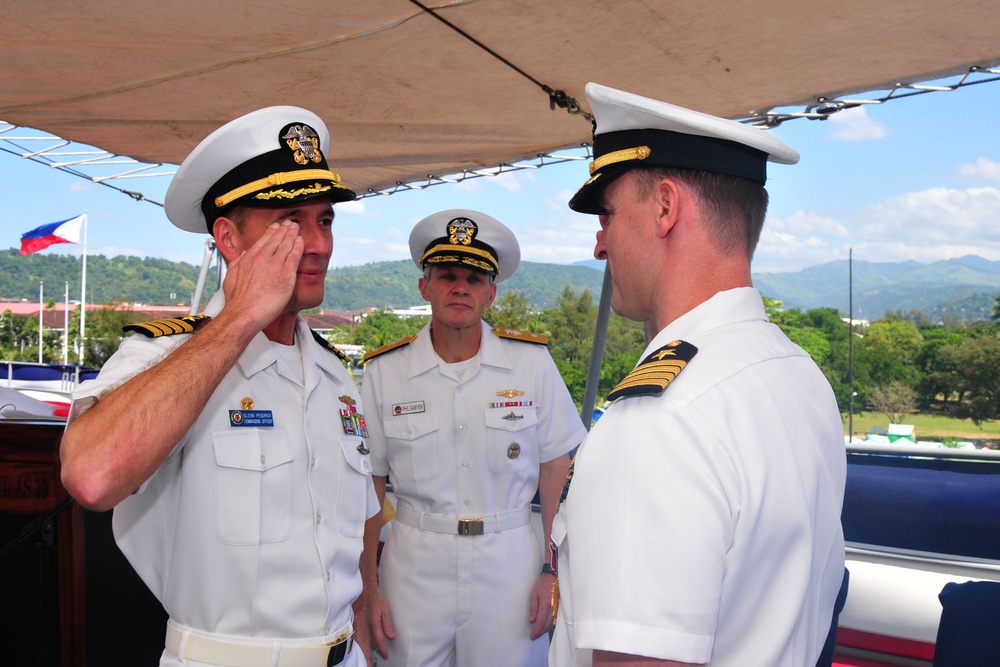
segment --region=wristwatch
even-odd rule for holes
[[[550,574],[555,576],[555,572],[551,564],[546,562],[547,563],[543,563],[541,570],[541,574]]]

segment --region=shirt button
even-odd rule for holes
[[[263,466],[265,463],[265,457],[266,456],[262,455],[260,457],[260,462]]]
[[[471,501],[469,500],[465,500],[464,503],[467,507],[468,506],[471,504]]]
[[[322,522],[322,518],[320,514],[317,514],[316,517],[316,523],[318,524]]]
[[[310,461],[310,466],[314,468],[315,468],[316,464],[316,458],[314,457],[312,457]]]
[[[467,462],[463,462],[462,464],[462,468],[468,468],[469,464]]]

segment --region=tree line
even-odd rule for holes
[[[865,326],[849,324],[835,308],[784,309],[780,301],[764,298],[767,316],[814,359],[830,382],[842,412],[847,413],[854,390],[854,412],[871,410],[888,414],[896,422],[914,410],[937,410],[980,423],[1000,417],[1000,305],[993,312],[994,320],[968,323],[955,319],[934,324],[919,312],[893,312]],[[484,316],[490,325],[546,334],[549,339],[549,350],[578,407],[583,398],[598,308],[589,289],[576,292],[566,285],[551,309],[535,310],[523,292],[507,289]],[[634,366],[647,343],[644,325],[611,315],[598,385],[598,404]],[[359,324],[341,326],[328,334],[333,343],[362,345],[368,351],[420,330],[427,318],[402,318],[386,310],[371,313]],[[142,315],[126,310],[101,309],[88,313],[85,361],[97,368],[118,348],[124,325],[141,320]],[[6,360],[36,361],[38,357],[38,317],[13,315],[8,309],[0,317],[0,357]],[[58,332],[48,331],[43,333],[43,360],[52,363],[62,362],[62,339]],[[75,341],[79,328],[79,308],[70,320],[70,339]],[[71,353],[71,363],[79,357]]]
[[[765,298],[767,316],[815,360],[832,386],[842,413],[847,414],[854,390],[854,411],[871,410],[888,414],[896,422],[914,410],[938,410],[979,423],[1000,418],[1000,326],[996,321],[964,322],[955,317],[934,324],[921,311],[893,312],[870,324],[851,326],[835,308],[784,309],[781,301]],[[578,293],[566,286],[551,309],[532,312],[522,292],[506,291],[484,316],[489,324],[547,334],[553,358],[578,406],[583,397],[598,306],[588,289]],[[598,385],[598,404],[633,367],[646,345],[644,325],[611,315]],[[360,325],[343,327],[332,334],[333,342],[352,343],[373,349],[421,329],[427,318],[404,319],[385,311],[373,313]],[[994,319],[1000,319],[1000,306],[994,312]]]

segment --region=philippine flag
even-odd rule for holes
[[[33,253],[44,249],[56,243],[79,243],[82,226],[86,219],[86,214],[82,214],[74,218],[44,225],[22,234],[20,254],[24,255]]]

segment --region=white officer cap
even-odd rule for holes
[[[515,272],[520,260],[519,243],[511,230],[494,218],[481,212],[463,209],[453,209],[438,212],[427,216],[415,225],[410,234],[409,243],[412,258],[417,267],[422,270],[427,266],[437,264],[459,264],[490,273],[496,283],[506,279]]]
[[[793,164],[799,160],[799,154],[767,132],[758,128],[590,82],[584,88],[595,120],[593,159],[590,168],[591,177],[570,200],[569,207],[581,213],[599,214],[603,212],[601,196],[607,185],[633,167],[670,167],[728,174],[749,179],[764,185],[766,178],[766,162]]]
[[[166,215],[176,227],[196,233],[211,233],[215,219],[237,204],[259,207],[283,207],[295,202],[326,196],[332,203],[354,200],[357,194],[341,184],[339,175],[330,170],[324,153],[329,147],[329,133],[323,121],[313,112],[293,106],[276,106],[258,110],[233,120],[211,133],[188,156],[180,166],[167,191],[164,204]]]

